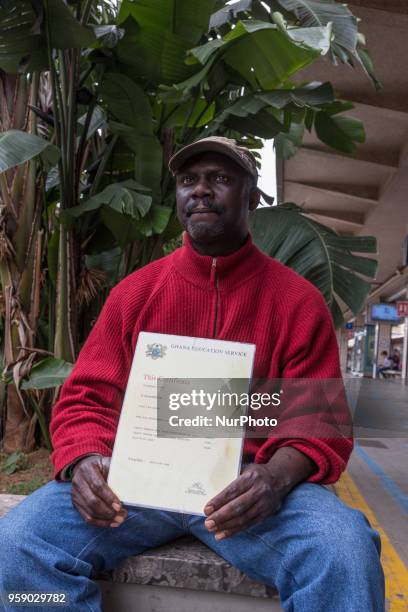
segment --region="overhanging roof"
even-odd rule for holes
[[[339,97],[353,101],[355,107],[349,114],[363,120],[366,131],[366,143],[359,146],[357,154],[353,157],[337,153],[323,145],[314,134],[306,135],[303,146],[295,157],[283,164],[282,190],[283,200],[297,202],[314,215],[316,219],[332,227],[342,235],[376,235],[379,248],[379,268],[376,281],[381,284],[391,277],[403,262],[403,241],[408,232],[408,72],[405,68],[408,51],[408,2],[404,0],[354,0],[349,7],[361,21],[360,28],[366,36],[367,44],[374,61],[376,73],[383,85],[383,90],[378,94],[362,71],[343,65],[335,67],[322,60],[301,74],[301,79],[331,81],[337,90]]]

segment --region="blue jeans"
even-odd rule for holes
[[[203,517],[148,509],[128,507],[128,517],[118,529],[100,528],[86,524],[71,503],[71,483],[52,481],[34,492],[0,521],[0,593],[3,599],[1,610],[16,611],[4,599],[5,592],[67,592],[69,599],[68,611],[101,611],[101,597],[98,585],[92,580],[99,571],[113,569],[125,558],[189,533],[195,536],[232,564],[256,580],[277,587],[284,611],[309,612],[380,612],[384,610],[384,581],[380,561],[380,539],[361,512],[346,507],[333,493],[318,485],[307,483],[297,486],[287,497],[279,512],[245,531],[219,542],[205,529]],[[48,605],[44,607],[24,606],[24,610],[31,609],[63,612],[64,607]]]

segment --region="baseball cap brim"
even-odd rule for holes
[[[175,174],[184,165],[187,160],[197,154],[211,151],[220,153],[228,157],[234,161],[248,173],[256,178],[258,177],[256,170],[252,170],[242,157],[234,150],[234,148],[223,142],[212,141],[209,139],[205,139],[193,143],[184,147],[170,158],[168,166],[172,173]]]

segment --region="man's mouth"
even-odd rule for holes
[[[189,213],[187,213],[187,216],[197,215],[204,214],[210,214],[210,213],[214,214],[218,214],[217,212],[209,209],[201,209],[199,210],[193,211]]]
[[[212,208],[207,208],[202,207],[187,211],[186,216],[190,217],[194,215],[207,214],[214,214],[219,215],[220,213],[216,210]]]

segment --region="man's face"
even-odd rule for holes
[[[178,172],[176,178],[177,215],[183,227],[188,233],[193,241],[205,245],[222,240],[232,244],[237,241],[242,241],[248,233],[248,210],[256,208],[258,201],[256,195],[250,193],[248,185],[248,176],[242,168],[227,156],[213,152],[207,152],[191,157]]]

